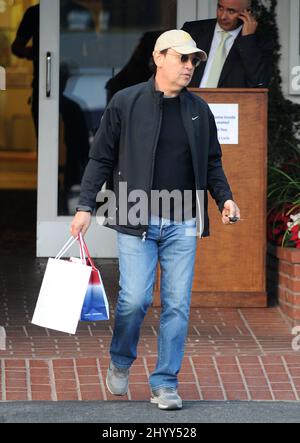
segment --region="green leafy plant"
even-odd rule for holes
[[[268,198],[269,209],[268,214],[268,240],[280,246],[300,248],[300,163],[290,162],[280,169],[279,167],[269,166],[269,175]]]
[[[269,88],[269,106],[268,129],[269,136],[268,143],[268,162],[270,166],[275,166],[279,167],[288,162],[293,155],[297,154],[300,162],[299,136],[300,126],[300,106],[284,97],[282,89],[282,79],[279,64],[281,54],[281,50],[278,25],[277,24],[277,0],[252,0],[252,7],[257,17],[260,24],[257,32],[260,34],[261,38],[265,38],[272,41],[274,46],[272,69],[272,76]]]
[[[274,47],[271,82],[269,88],[268,137],[268,210],[267,229],[268,240],[280,246],[300,248],[300,216],[298,217],[300,210],[300,150],[299,146],[300,116],[300,106],[285,98],[282,89],[282,79],[279,65],[281,50],[277,20],[277,0],[252,0],[252,7],[260,24],[258,31],[262,38],[272,39]]]

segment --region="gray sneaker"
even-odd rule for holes
[[[151,403],[157,404],[159,409],[170,410],[182,409],[182,400],[177,391],[175,388],[169,388],[165,387],[167,388],[161,388],[156,390],[152,390],[152,396],[150,400]]]
[[[121,396],[126,395],[128,389],[129,369],[123,368],[117,368],[111,361],[107,372],[106,383],[106,385],[110,393],[114,395]]]

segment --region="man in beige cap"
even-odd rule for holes
[[[154,49],[153,56],[155,64],[157,68],[156,77],[157,86],[167,95],[171,92],[170,96],[178,95],[182,88],[185,88],[190,82],[195,68],[200,65],[201,61],[206,61],[207,57],[206,53],[197,47],[195,42],[187,32],[180,30],[172,30],[164,33],[157,39]],[[172,92],[167,90],[170,88],[174,89]],[[169,58],[173,58],[173,62]]]
[[[79,205],[71,226],[71,232],[74,237],[88,229],[97,194],[113,171],[116,210],[115,217],[108,216],[106,226],[117,230],[120,277],[120,290],[115,315],[115,324],[110,350],[111,359],[106,378],[107,389],[114,395],[125,395],[128,389],[129,369],[136,358],[141,326],[148,308],[151,304],[157,264],[159,260],[161,272],[160,293],[162,306],[158,334],[158,354],[156,367],[150,375],[151,401],[163,410],[182,408],[182,401],[177,391],[179,373],[184,353],[184,347],[188,329],[189,313],[197,238],[209,235],[207,207],[207,189],[211,194],[220,209],[223,223],[229,226],[240,217],[239,209],[233,200],[231,191],[222,168],[221,155],[214,118],[207,104],[202,99],[186,90],[195,68],[206,56],[205,52],[198,48],[189,34],[181,30],[173,30],[163,33],[157,40],[153,54],[156,72],[149,81],[118,91],[111,100],[104,114],[90,154],[90,159],[83,178]],[[162,197],[159,205],[154,204],[158,192],[168,196],[176,194],[168,206]],[[122,206],[126,197],[119,187],[125,184],[128,190],[125,221]],[[134,211],[146,214],[146,218],[131,217]],[[191,195],[186,209],[185,194]],[[135,201],[131,191],[138,193]]]

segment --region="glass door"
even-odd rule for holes
[[[155,0],[40,0],[40,23],[39,130],[38,185],[37,256],[53,256],[69,236],[69,226],[77,204],[80,191],[80,182],[88,157],[89,150],[102,115],[108,102],[116,91],[136,83],[147,80],[151,75],[149,62],[155,40],[160,33],[177,25],[177,16],[181,19],[180,27],[186,17],[186,11],[190,11],[188,19],[195,19],[192,10],[196,11],[196,1]],[[87,234],[87,239],[92,255],[96,257],[116,257],[115,231],[101,226],[101,221],[93,217],[93,222]]]

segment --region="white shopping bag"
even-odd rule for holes
[[[69,249],[76,240],[72,236],[55,258],[49,258],[32,320],[32,324],[68,333],[75,334],[83,303],[87,290],[92,268],[84,263],[75,263],[70,261],[60,260],[61,256]]]

